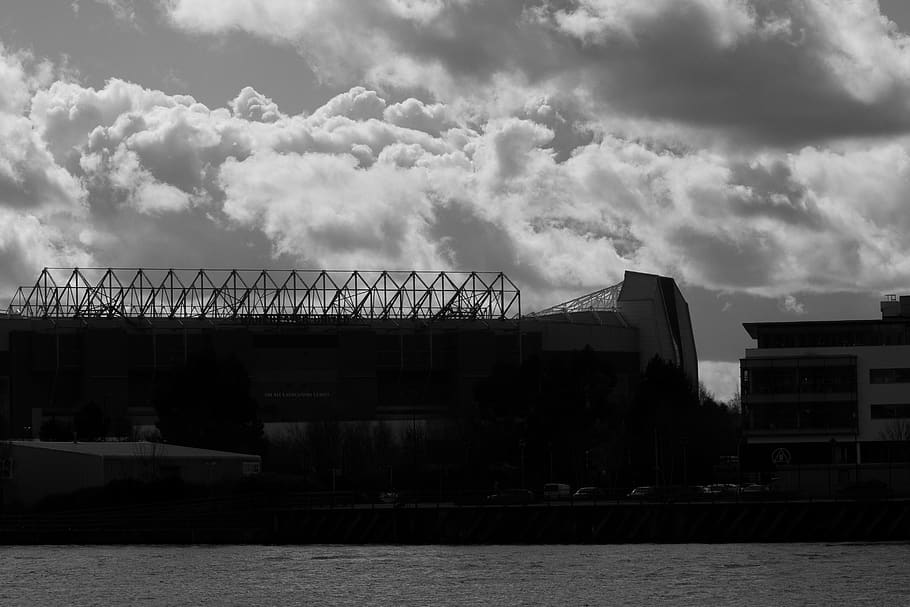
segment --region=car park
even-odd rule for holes
[[[655,499],[658,495],[657,487],[652,486],[640,486],[635,488],[626,496],[635,499]]]
[[[607,492],[600,487],[588,486],[579,488],[573,495],[573,500],[590,500],[603,499],[607,497]]]
[[[486,503],[500,505],[521,505],[533,503],[537,500],[532,491],[521,489],[503,489],[487,496]]]
[[[379,497],[380,502],[385,503],[392,504],[396,504],[400,502],[400,495],[397,491],[391,490],[380,494]]]
[[[570,485],[565,483],[552,482],[544,484],[542,493],[543,497],[546,501],[565,500],[569,499],[572,495]]]

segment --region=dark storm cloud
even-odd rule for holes
[[[715,230],[705,230],[692,226],[686,226],[671,234],[670,244],[679,251],[682,263],[700,268],[705,272],[704,279],[712,284],[719,285],[723,284],[733,289],[752,288],[772,282],[775,274],[779,273],[780,258],[783,252],[768,244],[758,233],[745,236],[719,233]],[[723,259],[725,263],[715,263],[719,259]]]
[[[768,218],[785,224],[803,227],[812,230],[821,230],[825,228],[825,219],[814,201],[808,188],[794,179],[790,167],[781,160],[774,160],[769,165],[758,163],[736,163],[731,165],[730,183],[733,189],[723,203],[731,212],[746,220],[757,218]]]
[[[589,94],[596,112],[678,122],[720,130],[735,138],[782,144],[905,131],[910,126],[907,43],[870,0],[849,2],[764,0],[655,0],[651,2],[604,0],[529,3],[524,0],[425,2],[335,2],[324,8],[317,3],[269,0],[265,11],[253,15],[245,1],[171,0],[169,13],[173,22],[188,29],[215,32],[239,29],[300,45],[326,78],[352,76],[408,86],[421,86],[450,100],[452,96],[478,94],[506,78],[549,92],[578,89]]]
[[[431,229],[431,237],[439,242],[443,250],[443,255],[449,257],[451,266],[457,268],[469,268],[481,271],[503,271],[514,281],[531,289],[539,289],[549,282],[539,271],[534,260],[521,261],[521,254],[516,248],[513,238],[504,226],[496,222],[483,219],[477,215],[475,210],[455,201],[435,207],[434,220]]]

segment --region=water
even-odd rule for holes
[[[579,605],[910,605],[910,544],[695,544],[689,545],[537,546],[198,546],[182,547],[158,546],[96,547],[75,546],[0,547],[0,605]]]

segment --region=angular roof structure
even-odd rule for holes
[[[539,316],[586,311],[616,311],[623,285],[623,281],[611,286],[550,307],[527,316]]]

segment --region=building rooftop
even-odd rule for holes
[[[154,457],[158,458],[241,459],[261,458],[257,455],[247,454],[198,448],[162,443],[153,443],[145,441],[128,442],[124,441],[81,442],[19,441],[10,441],[14,446],[59,451],[71,453],[113,458],[129,458]]]
[[[838,320],[794,321],[781,321],[749,322],[743,323],[743,327],[752,338],[756,339],[760,330],[815,331],[830,329],[865,329],[884,326],[893,327],[904,327],[910,319],[898,319],[890,318],[885,320],[872,319]]]

